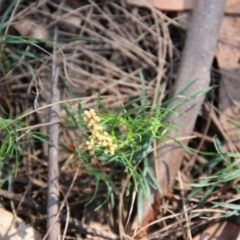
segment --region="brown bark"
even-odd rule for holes
[[[173,127],[169,132],[167,136],[168,138],[173,139],[183,138],[189,136],[192,132],[200,109],[205,97],[205,93],[196,97],[179,106],[179,102],[183,99],[188,97],[193,93],[197,91],[203,91],[209,87],[210,81],[210,70],[218,37],[218,33],[223,15],[225,3],[225,0],[198,0],[194,9],[188,33],[177,79],[174,91],[174,99],[168,108],[172,109],[175,108],[177,112],[169,114],[166,121],[172,123]],[[157,153],[158,158],[155,162],[155,166],[156,176],[161,187],[164,195],[169,192],[174,181],[175,176],[181,165],[184,154],[184,149],[176,142],[175,142],[161,146]],[[137,225],[143,227],[150,223],[156,216],[156,208],[152,207],[155,206],[157,200],[159,203],[158,193],[153,193],[152,205],[146,209],[149,204],[150,203],[142,204],[146,206],[143,210],[143,221],[138,225],[135,220],[133,227],[135,229]],[[180,94],[179,93],[187,83],[194,79],[192,84]],[[183,140],[181,144],[188,144],[188,140]],[[144,235],[143,232],[138,236]]]

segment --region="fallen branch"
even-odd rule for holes
[[[169,114],[166,121],[172,123],[173,127],[166,136],[171,139],[181,138],[190,135],[192,132],[200,109],[205,97],[204,93],[189,100],[179,106],[180,99],[186,99],[192,94],[197,91],[202,92],[208,88],[210,83],[210,70],[218,37],[218,33],[223,15],[225,3],[225,0],[214,0],[210,1],[206,0],[198,0],[193,12],[192,18],[185,45],[177,80],[176,81],[174,92],[174,99],[168,108],[175,109],[176,112]],[[170,144],[162,145],[157,152],[158,159],[155,160],[154,167],[159,185],[161,186],[162,191],[162,195],[156,192],[152,193],[151,205],[147,201],[143,203],[142,216],[143,216],[142,220],[139,224],[136,217],[131,229],[135,229],[138,227],[145,227],[156,218],[160,203],[160,199],[170,191],[176,175],[181,165],[184,154],[184,150],[176,141]],[[179,94],[182,89],[191,80],[195,80],[184,91]],[[189,141],[188,139],[181,141],[181,143],[187,145]],[[141,232],[140,237],[146,235],[146,232]]]

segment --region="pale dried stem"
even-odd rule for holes
[[[58,217],[59,205],[59,184],[58,180],[59,176],[58,155],[59,126],[59,124],[55,122],[57,121],[59,120],[60,108],[59,104],[53,104],[50,110],[50,122],[54,122],[53,124],[49,126],[49,135],[50,141],[48,161],[48,180],[47,203],[47,220],[48,240],[55,240],[60,239],[60,225]],[[52,74],[51,85],[51,95],[52,93],[51,103],[59,102],[60,96],[58,88],[59,69],[56,65],[56,56],[54,53],[53,60]],[[55,41],[57,37],[55,33]]]

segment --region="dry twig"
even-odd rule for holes
[[[47,197],[48,201],[47,206],[47,226],[48,232],[47,232],[49,240],[55,240],[60,239],[60,225],[58,219],[56,220],[59,208],[59,186],[58,179],[59,175],[58,156],[58,147],[59,131],[59,127],[58,123],[54,123],[49,126],[49,130],[50,140],[51,146],[49,146],[48,167],[48,188]],[[54,57],[53,62],[51,85],[52,96],[51,103],[58,102],[60,97],[59,91],[57,86],[58,82],[59,73],[59,69],[56,65],[56,60]],[[50,109],[50,122],[56,122],[59,118],[60,108],[58,104],[54,104]]]

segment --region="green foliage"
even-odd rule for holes
[[[214,142],[217,153],[213,154],[205,153],[211,157],[206,164],[202,164],[204,165],[199,166],[199,171],[210,171],[212,172],[211,176],[204,177],[200,178],[199,183],[190,184],[193,188],[187,199],[189,199],[201,192],[203,192],[203,195],[198,204],[198,207],[202,207],[207,200],[212,194],[215,191],[224,184],[230,183],[232,181],[240,177],[240,157],[239,153],[226,153],[228,152],[223,153],[221,149],[221,144],[219,139],[215,138]],[[239,204],[225,203],[213,201],[212,204],[221,208],[225,209],[225,214],[212,218],[208,220],[213,219],[226,218],[230,217],[239,213]],[[239,193],[239,183],[232,187]]]
[[[202,187],[211,186],[215,185],[216,186],[221,183],[225,183],[229,182],[234,179],[235,179],[240,176],[240,168],[239,170],[240,157],[239,153],[223,153],[221,150],[220,142],[216,137],[214,142],[217,152],[218,153],[214,155],[216,156],[206,164],[201,167],[205,168],[216,169],[219,164],[223,164],[224,165],[218,168],[221,170],[216,171],[213,175],[209,177],[205,177],[201,179],[200,183],[192,184],[193,187]],[[229,157],[234,158],[234,161],[229,161],[228,159]]]
[[[65,105],[65,111],[68,113],[66,119],[69,124],[65,127],[81,129],[82,136],[76,144],[76,146],[81,146],[76,149],[76,153],[81,162],[81,170],[88,174],[96,183],[96,187],[93,199],[96,194],[99,186],[99,182],[104,182],[108,192],[106,201],[113,195],[113,191],[117,188],[115,181],[116,177],[115,169],[122,169],[122,173],[121,178],[130,179],[128,183],[127,189],[131,189],[148,198],[150,197],[150,189],[157,189],[157,183],[149,165],[149,155],[152,151],[152,142],[156,139],[161,141],[166,134],[171,125],[164,123],[163,119],[169,111],[161,107],[157,107],[151,110],[151,106],[145,105],[136,105],[144,99],[138,98],[121,107],[117,113],[114,113],[101,104],[100,99],[97,109],[95,109],[97,115],[100,119],[100,124],[113,140],[117,147],[113,155],[105,154],[103,149],[100,147],[95,147],[94,151],[94,155],[89,154],[84,145],[88,138],[89,134],[86,121],[85,123],[83,117],[83,112],[81,104],[79,102],[79,107],[77,112],[73,110],[70,106]],[[101,167],[94,167],[91,163],[91,158],[95,157]],[[110,167],[110,170],[107,174],[104,167]]]
[[[12,174],[16,174],[18,169],[18,164],[21,158],[23,146],[27,146],[30,141],[39,142],[44,142],[50,144],[46,137],[48,137],[38,132],[28,132],[30,131],[22,132],[21,129],[26,126],[24,123],[19,121],[7,119],[0,118],[0,175],[0,187],[7,181],[8,181]],[[11,168],[4,168],[4,164],[8,164],[11,159],[13,163],[14,164],[10,164]],[[20,136],[22,136],[25,135],[24,139],[20,141]]]
[[[0,149],[0,186],[8,179],[9,175],[13,173],[16,168],[17,165],[21,154],[21,146],[20,148],[21,143],[17,141],[16,140],[18,136],[17,129],[20,128],[20,124],[16,122],[12,124],[12,121],[7,119],[1,119],[0,117],[0,134],[1,138]],[[4,178],[5,179],[1,179],[2,172],[4,163],[8,160],[11,158],[15,158],[15,165]]]

